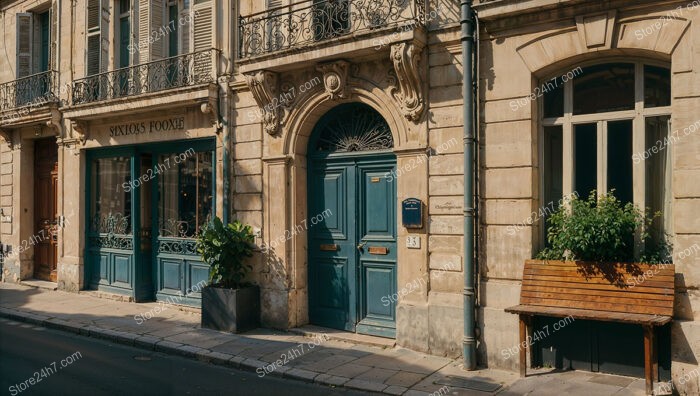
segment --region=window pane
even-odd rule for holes
[[[115,157],[113,158],[102,158],[93,160],[91,170],[91,222],[90,227],[92,232],[123,234],[131,234],[131,206],[132,198],[131,191],[139,185],[130,179],[130,157]]]
[[[574,107],[573,111],[575,115],[627,110],[633,110],[635,106],[635,64],[619,63],[614,63],[583,68],[583,73],[575,78],[573,83],[574,93]]]
[[[645,187],[646,205],[653,213],[662,212],[662,217],[656,219],[652,225],[652,236],[658,241],[663,235],[663,230],[670,231],[671,209],[672,200],[671,189],[671,156],[669,152],[669,132],[668,123],[670,116],[649,117],[645,121],[646,136],[645,143],[646,150],[644,154],[635,157],[634,161],[645,161],[646,186]]]
[[[559,203],[563,196],[563,153],[562,126],[544,127],[544,161],[543,165],[544,179],[544,201],[541,206],[544,207],[552,207],[557,208]],[[545,230],[548,228],[547,217],[545,215]]]
[[[211,152],[202,152],[198,153],[187,151],[179,154],[164,155],[160,157],[160,163],[155,167],[160,167],[161,176],[159,189],[160,197],[160,235],[171,237],[194,237],[202,225],[209,220],[213,210],[213,156]]]
[[[587,198],[593,190],[597,190],[597,127],[595,123],[593,124],[583,124],[574,126],[574,138],[575,146],[574,151],[575,155],[574,172],[575,176],[574,185],[574,191],[578,193],[581,198]]]
[[[555,86],[554,82],[550,80],[541,87],[548,89],[547,90],[544,95],[544,118],[562,117],[564,114],[564,85]]]
[[[607,187],[608,191],[615,190],[614,194],[618,199],[624,203],[633,202],[632,150],[632,120],[626,120],[622,121],[608,122],[607,135]]]
[[[644,68],[645,102],[645,108],[670,106],[671,102],[671,74],[670,69],[646,65]]]

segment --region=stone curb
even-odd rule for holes
[[[172,342],[157,337],[124,332],[101,328],[93,325],[78,324],[60,319],[0,307],[0,317],[41,326],[57,330],[143,349],[197,360],[222,366],[254,372],[259,374],[258,369],[270,365],[267,362],[209,350],[204,348]],[[262,376],[270,376],[295,380],[329,386],[357,389],[368,391],[371,386],[346,386],[350,379],[342,377],[332,376],[303,369],[282,366]],[[375,389],[381,386],[376,383],[377,387],[371,387]]]

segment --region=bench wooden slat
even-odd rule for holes
[[[538,268],[529,268],[524,270],[524,275],[547,276],[561,276],[580,277],[585,279],[585,274],[572,269],[562,270],[558,270]],[[637,275],[633,274],[625,274],[623,280],[633,282],[636,284],[642,284],[648,281],[660,280],[665,282],[674,279],[676,275],[658,273],[649,275],[645,274],[641,274]],[[595,277],[600,276],[597,274],[592,274],[588,276]]]
[[[659,266],[644,264],[634,264],[633,266],[626,268],[622,266],[616,268],[619,272],[631,275],[631,276],[642,275],[647,275],[647,277],[664,276],[675,276],[674,268],[672,264],[660,265]],[[610,270],[613,268],[607,268],[603,267],[599,269],[595,269],[588,265],[581,265],[574,267],[570,265],[561,265],[554,262],[547,262],[546,264],[534,263],[525,266],[525,271],[549,271],[566,272],[570,271],[582,273],[587,270],[596,273],[600,272],[602,270]],[[651,271],[651,274],[646,274],[647,271]],[[572,261],[572,265],[576,265],[576,263]]]
[[[609,302],[610,303],[616,303],[626,305],[635,306],[668,307],[667,301],[659,300],[646,300],[633,297],[618,297],[595,295],[591,294],[586,296],[564,292],[557,293],[548,291],[535,291],[523,290],[520,296],[531,298],[556,299],[571,301],[586,301],[592,304]],[[619,293],[622,295],[625,293]]]
[[[621,313],[671,315],[673,311],[671,307],[636,306],[625,304],[620,304],[605,302],[576,301],[553,298],[529,297],[521,296],[521,305],[528,305],[548,307],[559,307],[577,309],[583,309]]]
[[[620,279],[620,284],[611,284],[609,280],[596,277],[587,279],[582,276],[565,275],[555,276],[534,275],[530,274],[524,274],[523,279],[550,281],[558,281],[574,283],[597,284],[605,285],[612,289],[619,289],[628,290],[650,288],[663,288],[668,287],[669,283],[674,284],[667,280],[663,280],[654,278],[654,280],[647,280],[633,286],[626,282],[630,279]]]
[[[674,290],[672,287],[662,288],[650,288],[652,287],[640,288],[622,289],[609,285],[592,283],[581,281],[583,282],[572,282],[548,280],[542,280],[536,279],[534,280],[523,278],[523,284],[541,286],[564,287],[568,287],[580,289],[589,289],[611,291],[639,292],[663,295],[674,295]]]
[[[674,297],[672,294],[637,293],[631,294],[623,290],[614,290],[616,291],[594,289],[583,286],[580,288],[569,287],[565,288],[561,287],[545,287],[528,284],[524,284],[522,287],[522,292],[546,292],[567,294],[583,296],[582,298],[588,296],[605,296],[617,298],[617,297],[622,298],[638,300],[637,299],[667,301],[673,301]]]

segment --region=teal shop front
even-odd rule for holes
[[[394,338],[396,334],[396,313],[395,300],[397,272],[397,253],[396,184],[393,177],[396,165],[391,132],[385,120],[375,111],[366,105],[356,104],[344,104],[333,109],[318,122],[309,144],[308,192],[309,234],[309,307],[310,321],[314,324],[354,332]],[[321,213],[324,220],[315,224]]]
[[[136,301],[166,300],[174,303],[198,306],[201,300],[200,290],[208,279],[209,267],[200,260],[195,249],[195,238],[201,226],[209,220],[214,212],[215,200],[215,139],[199,139],[173,142],[88,150],[86,164],[86,273],[86,288],[130,296]]]

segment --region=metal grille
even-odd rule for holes
[[[287,6],[271,8],[264,12],[240,18],[240,57],[245,58],[286,49],[299,48],[330,39],[363,31],[370,31],[396,25],[425,25],[425,10],[422,0],[307,0]]]
[[[340,106],[332,110],[319,123],[318,129],[319,136],[316,147],[316,151],[327,152],[350,152],[384,150],[393,149],[393,140],[389,126],[381,115],[366,105],[349,104]]]
[[[219,50],[212,49],[203,51],[186,54],[103,73],[93,75],[73,82],[73,104],[80,104],[131,96],[177,88],[203,84],[214,82],[216,77],[214,70]]]
[[[26,106],[32,106],[36,107],[59,101],[58,88],[58,72],[54,71],[47,71],[18,79],[4,84],[0,84],[0,111],[10,110]]]

